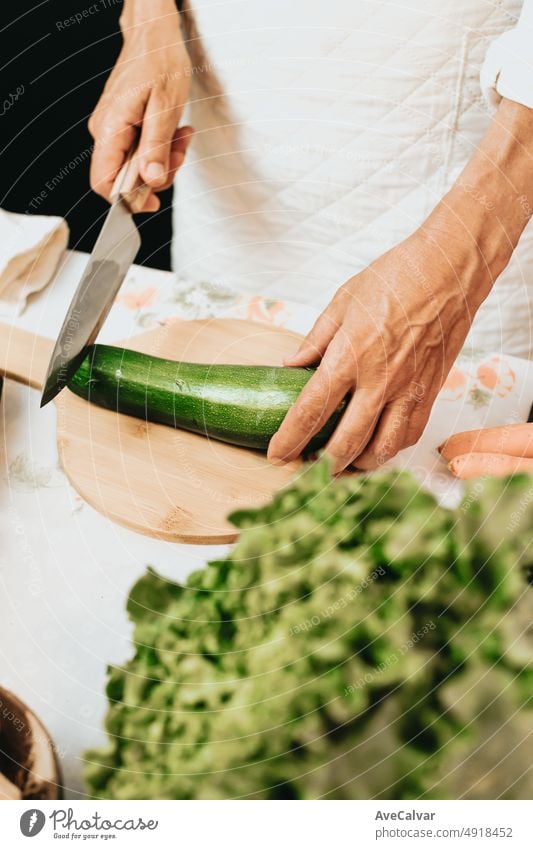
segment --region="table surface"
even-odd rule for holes
[[[149,539],[112,524],[83,502],[71,488],[59,466],[55,442],[55,411],[53,403],[40,412],[38,392],[7,382],[0,410],[0,682],[24,700],[45,723],[55,742],[64,777],[65,797],[76,798],[82,794],[82,752],[104,741],[102,726],[106,707],[104,692],[107,665],[121,663],[131,655],[131,627],[124,612],[128,590],[149,564],[172,580],[183,581],[189,573],[225,551],[225,547],[175,545]],[[436,452],[436,446],[450,433],[479,426],[525,420],[533,399],[533,365],[516,359],[470,353],[461,357],[442,391],[421,443],[398,457],[395,466],[407,466],[446,503],[456,500],[460,492]],[[133,265],[99,339],[109,342],[130,337],[171,315],[193,318],[227,315],[284,325],[303,333],[314,323],[314,311],[305,306],[241,295],[210,284],[191,284],[168,273]],[[33,299],[16,325],[52,337],[56,336],[68,303],[88,257],[69,252],[53,284]]]

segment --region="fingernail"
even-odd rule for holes
[[[157,162],[149,163],[146,169],[146,178],[148,182],[153,183],[157,185],[162,184],[165,180],[166,176],[166,172],[162,164]]]
[[[267,459],[274,465],[284,465],[284,460],[277,450],[273,444],[275,436],[271,440],[267,452]]]

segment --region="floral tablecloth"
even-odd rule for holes
[[[0,682],[26,701],[44,721],[54,738],[64,774],[67,798],[81,791],[81,754],[86,748],[103,742],[102,721],[105,709],[104,687],[107,664],[122,662],[130,652],[130,627],[123,608],[128,590],[149,564],[178,581],[223,549],[168,544],[145,538],[110,523],[81,501],[69,485],[58,464],[55,442],[55,412],[53,404],[40,411],[38,394],[8,382],[1,407],[0,479]],[[436,449],[446,436],[461,429],[525,420],[533,401],[533,364],[507,357],[464,353],[452,371],[440,395],[422,441],[396,458],[394,466],[407,466],[447,504],[458,500],[458,483],[450,477]],[[124,340],[171,316],[194,318],[222,315],[273,323],[305,334],[316,317],[313,309],[293,303],[246,297],[210,284],[194,285],[163,272],[133,266],[101,335],[101,341]],[[86,262],[86,255],[71,253],[52,286],[38,296],[17,321],[17,325],[51,337],[57,335],[69,299]]]

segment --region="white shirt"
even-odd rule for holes
[[[503,97],[533,108],[533,0],[525,0],[517,26],[504,33],[492,43],[487,53],[481,73],[481,87],[489,103],[495,107],[499,101]]]
[[[527,0],[521,20],[523,0],[327,0],[188,0],[196,29],[189,43],[193,67],[189,121],[197,130],[185,163],[178,175],[174,207],[173,270],[192,280],[304,303],[322,310],[344,282],[414,231],[451,186],[481,140],[492,118],[480,85],[480,71],[489,52],[483,73],[493,102],[504,95],[533,104],[533,71],[520,75],[517,70],[527,68],[527,45],[533,0]],[[530,225],[522,237],[512,259],[479,312],[469,341],[479,349],[533,357],[533,229]]]

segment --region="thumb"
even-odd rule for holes
[[[145,183],[155,189],[163,186],[169,179],[170,158],[171,146],[179,119],[179,110],[168,106],[168,99],[160,92],[153,90],[149,99],[143,120],[141,135],[138,152],[141,176]]]

